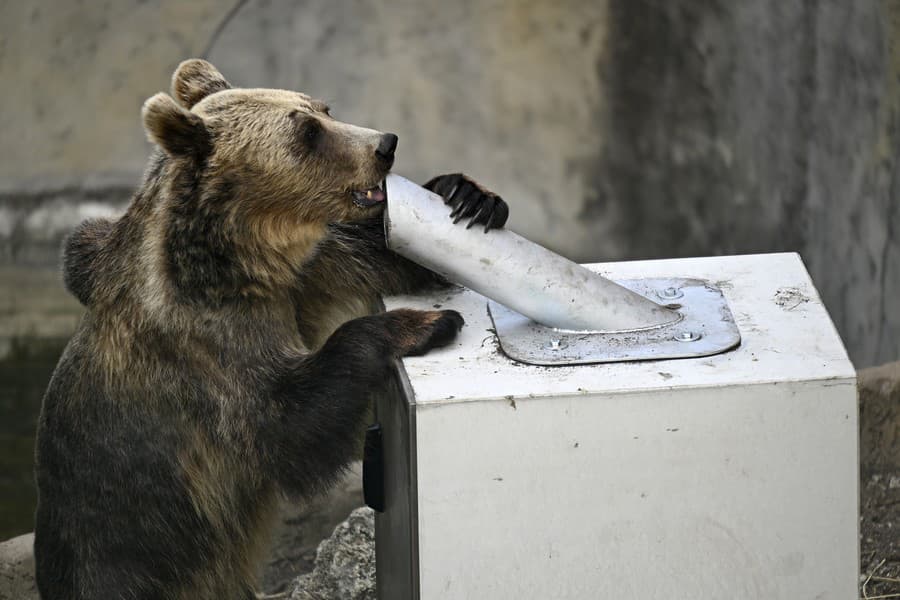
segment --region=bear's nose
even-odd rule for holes
[[[387,133],[382,136],[379,144],[376,150],[376,154],[385,159],[393,159],[395,150],[398,142],[398,136],[391,133]]]

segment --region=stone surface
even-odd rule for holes
[[[183,57],[201,54],[234,0],[200,0],[185,3],[177,0],[59,2],[52,0],[40,0],[33,2],[5,2],[0,5],[0,80],[4,81],[4,101],[0,110],[0,128],[6,141],[0,148],[0,190],[51,190],[72,187],[94,188],[112,184],[135,185],[135,176],[142,172],[149,147],[141,128],[140,109],[144,99],[167,87],[172,71]]]
[[[585,214],[616,220],[614,231],[627,256],[681,256],[794,249],[802,254],[857,367],[900,358],[900,303],[890,300],[900,294],[900,46],[900,3],[876,0],[791,3],[769,0],[750,3],[704,0],[688,4],[642,0],[614,0],[610,2],[608,51],[599,67],[608,108],[604,146],[595,173],[597,196],[585,204]]]
[[[652,0],[567,0],[555,3],[507,3],[496,0],[347,3],[324,0],[225,0],[56,3],[47,1],[0,3],[0,80],[5,82],[0,128],[12,143],[0,146],[0,262],[14,265],[55,264],[57,233],[97,207],[114,210],[137,182],[149,148],[140,127],[139,106],[151,94],[166,87],[176,62],[188,56],[208,55],[236,85],[280,86],[304,90],[329,100],[337,117],[399,133],[397,172],[420,181],[437,172],[464,170],[503,194],[513,207],[510,227],[580,261],[795,250],[803,255],[856,365],[866,366],[900,358],[900,226],[900,4],[893,0],[824,0],[812,2],[698,0],[687,4]]]
[[[323,541],[318,549],[313,572],[297,579],[290,600],[375,600],[375,567],[374,512],[366,506],[353,511],[347,520],[336,527],[331,537]]]
[[[73,188],[42,192],[0,192],[0,268],[9,266],[31,269],[36,267],[55,272],[64,236],[77,224],[89,218],[118,216],[123,212],[131,195],[132,189],[125,187],[95,189]],[[0,282],[11,281],[4,275]]]
[[[0,264],[0,338],[0,361],[8,356],[15,342],[36,347],[38,341],[58,341],[61,347],[70,337],[85,310],[76,299],[65,291],[60,273],[55,270],[17,266],[5,266]],[[40,387],[45,387],[48,381],[42,381]]]
[[[296,576],[313,571],[317,546],[333,533],[335,527],[346,519],[348,514],[363,503],[361,463],[355,463],[339,483],[326,494],[303,503],[284,503],[281,513],[281,522],[273,537],[270,552],[262,571],[260,586],[263,591],[270,594],[280,593],[290,589]]]
[[[302,503],[284,503],[281,510],[281,518],[272,540],[268,558],[261,568],[260,589],[269,594],[285,593],[292,588],[295,578],[313,570],[317,547],[334,532],[336,526],[346,525],[347,515],[363,502],[361,483],[361,463],[355,463],[338,483],[325,494]],[[0,600],[38,600],[34,583],[33,535],[29,533],[0,543]],[[349,586],[341,584],[334,589],[355,589],[356,584]],[[369,537],[369,544],[372,539],[373,533]],[[374,570],[374,557],[371,566]],[[332,573],[340,572],[332,569]],[[374,580],[374,574],[369,576]]]
[[[26,534],[0,543],[0,600],[40,600],[34,579],[33,534]]]
[[[864,474],[887,471],[900,472],[900,361],[876,367],[860,370],[858,374],[860,413],[860,456],[861,468]],[[894,478],[888,478],[890,489],[895,489]],[[900,488],[900,483],[895,487]]]

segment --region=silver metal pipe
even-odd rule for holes
[[[449,215],[451,208],[437,195],[398,175],[390,174],[385,181],[387,204],[385,223],[387,243],[392,250],[458,283],[511,308],[541,324],[561,329],[581,331],[615,331],[651,328],[679,320],[678,314],[575,263],[506,229],[492,230],[485,234],[480,227],[470,229],[453,225]]]

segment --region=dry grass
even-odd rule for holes
[[[866,575],[861,584],[860,593],[861,600],[877,600],[900,599],[900,486],[896,485],[898,474],[882,473],[863,477],[861,493],[861,572]]]

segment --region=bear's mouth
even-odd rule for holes
[[[357,191],[352,191],[351,193],[354,204],[363,208],[369,208],[385,202],[386,196],[384,191],[379,183],[372,187],[365,190]]]

